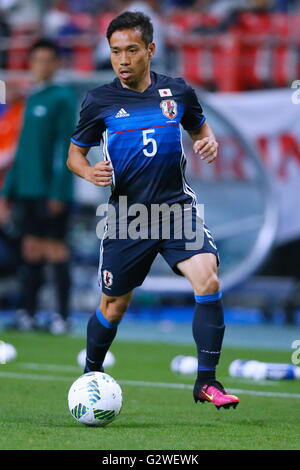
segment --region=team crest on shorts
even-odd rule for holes
[[[107,288],[111,287],[111,286],[113,282],[113,275],[110,271],[104,270],[103,273],[103,279],[104,283]]]
[[[170,119],[174,119],[177,115],[177,104],[175,100],[171,99],[169,99],[161,101],[160,105],[162,112],[164,116]]]

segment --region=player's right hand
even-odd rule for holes
[[[85,172],[85,176],[84,176],[86,180],[98,186],[102,186],[102,187],[111,185],[112,183],[112,178],[113,170],[111,166],[109,166],[110,162],[111,161],[102,161],[91,167],[88,167]]]

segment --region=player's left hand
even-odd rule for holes
[[[206,160],[207,163],[212,163],[217,157],[218,148],[218,144],[214,138],[210,137],[206,137],[201,139],[194,142],[193,149],[195,153],[200,155],[201,160]]]

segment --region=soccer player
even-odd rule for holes
[[[59,310],[52,317],[49,331],[56,335],[66,332],[68,328],[69,296],[70,286],[69,263],[69,251],[65,240],[67,228],[69,205],[72,199],[72,175],[66,167],[69,139],[72,134],[76,109],[75,96],[70,89],[55,82],[55,74],[59,65],[58,51],[56,45],[50,41],[41,39],[34,44],[30,52],[30,68],[34,83],[26,102],[22,128],[13,164],[5,180],[0,202],[2,215],[7,213],[7,219],[12,206],[12,216],[16,220],[20,233],[22,257],[24,262],[20,270],[21,300],[20,309],[17,313],[17,327],[22,330],[30,330],[36,326],[35,316],[37,308],[38,294],[43,282],[44,264],[52,265]]]
[[[116,210],[118,217],[116,226],[120,229],[124,223],[121,212],[124,196],[131,207],[136,203],[142,204],[146,207],[165,203],[169,205],[176,203],[191,212],[193,221],[197,216],[195,195],[184,178],[185,160],[181,142],[180,125],[189,133],[194,142],[193,147],[195,153],[209,164],[216,160],[218,146],[214,134],[206,121],[194,90],[179,78],[174,79],[151,71],[150,66],[155,50],[152,25],[148,17],[139,12],[125,12],[112,20],[107,30],[107,38],[110,46],[112,66],[117,76],[113,82],[89,91],[82,105],[80,120],[71,140],[67,165],[76,174],[100,187],[111,185],[112,191],[109,202]],[[103,287],[100,306],[89,320],[87,330],[87,354],[85,371],[101,371],[104,358],[117,333],[117,328],[131,300],[134,288],[142,284],[156,256],[159,252],[175,272],[186,277],[193,287],[196,303],[193,324],[193,334],[198,350],[198,373],[193,393],[195,401],[214,403],[218,407],[235,407],[240,402],[237,397],[227,394],[222,385],[216,379],[216,367],[218,363],[225,329],[220,286],[217,274],[218,254],[212,236],[204,225],[204,238],[202,246],[187,250],[185,234],[181,237],[136,238],[112,237],[107,227],[102,239],[100,252],[99,281]],[[103,138],[104,160],[91,167],[86,157],[91,146],[98,146]]]

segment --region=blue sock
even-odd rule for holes
[[[218,293],[206,295],[195,295],[196,304],[195,309],[192,328],[193,328],[193,336],[196,343],[198,354],[198,374],[197,381],[204,382],[208,380],[215,380],[215,370],[220,358],[221,350],[225,328],[224,321],[224,315],[221,297],[222,297],[222,292],[218,292]]]
[[[109,322],[98,309],[97,309],[95,314],[90,317],[87,327],[87,349],[86,366],[84,372],[97,371],[104,371],[102,366],[105,356],[115,337],[117,332],[118,322]]]

